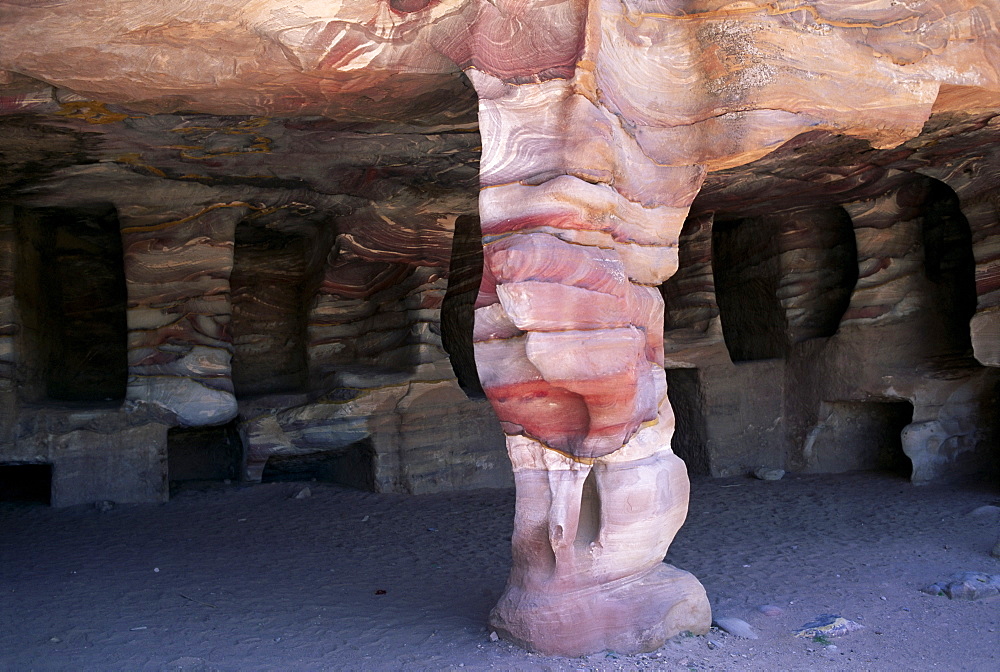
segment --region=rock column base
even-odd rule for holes
[[[619,452],[594,460],[577,460],[548,449],[525,437],[508,436],[508,452],[514,467],[517,496],[512,544],[513,568],[505,591],[491,615],[490,624],[502,637],[530,650],[549,655],[580,656],[608,649],[627,654],[652,651],[683,631],[704,635],[711,625],[711,610],[704,588],[692,574],[661,562],[686,515],[690,488],[684,464],[668,447],[673,428],[673,415],[664,401],[657,422],[641,430]]]
[[[504,639],[536,653],[574,657],[606,650],[629,654],[653,651],[680,633],[706,634],[711,624],[711,610],[704,588],[692,574],[667,564],[662,564],[646,574],[610,584],[593,586],[582,591],[566,593],[529,592],[509,588],[490,615],[490,626]]]

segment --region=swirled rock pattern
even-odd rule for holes
[[[247,209],[241,203],[233,208],[219,208],[177,221],[158,222],[153,224],[124,220],[122,228],[126,275],[130,297],[128,314],[130,325],[128,399],[157,405],[176,414],[178,423],[184,425],[214,424],[232,419],[237,411],[230,376],[231,346],[227,328],[231,317],[231,306],[228,295],[228,277],[232,269],[232,241],[236,224]]]
[[[60,443],[37,439],[38,415],[57,413],[66,400],[46,393],[47,380],[61,378],[48,363],[59,343],[45,304],[52,304],[38,259],[46,258],[46,232],[61,217],[69,220],[99,204],[122,247],[112,262],[122,276],[120,371],[107,370],[77,403],[105,405],[59,431],[72,432],[104,413],[113,427],[122,405],[131,423],[178,428],[233,422],[243,438],[242,464],[225,466],[258,481],[271,463],[287,464],[274,473],[331,478],[374,489],[416,492],[510,484],[502,436],[486,401],[463,394],[441,343],[441,305],[448,286],[453,230],[458,217],[475,218],[478,134],[472,122],[433,127],[357,125],[314,120],[121,113],[98,104],[65,108],[49,91],[48,116],[4,118],[11,128],[32,128],[14,153],[26,168],[9,188],[26,190],[2,210],[9,230],[10,387],[5,427],[11,442],[5,459],[61,463]],[[161,434],[144,472],[160,470],[153,482],[135,490],[135,497],[166,496],[168,437]],[[48,140],[76,145],[80,165],[48,164]],[[100,498],[84,485],[61,487],[60,505]],[[102,361],[81,347],[63,358],[91,374]],[[77,334],[74,344],[101,340]],[[471,329],[471,313],[455,328]]]
[[[762,465],[820,471],[879,466],[889,457],[846,450],[864,436],[899,435],[916,482],[978,469],[990,456],[1000,332],[996,180],[997,112],[1000,108],[1000,7],[995,0],[917,0],[913,2],[666,0],[397,0],[321,2],[38,3],[0,0],[0,111],[9,134],[0,184],[13,195],[0,211],[13,282],[3,284],[4,429],[20,459],[52,462],[66,440],[30,441],[49,409],[33,377],[51,380],[72,351],[29,336],[52,323],[53,285],[38,270],[47,258],[71,259],[109,228],[80,216],[65,226],[71,245],[43,232],[59,211],[97,207],[116,216],[122,243],[128,326],[125,419],[150,430],[238,421],[247,478],[262,477],[270,460],[308,461],[323,453],[367,466],[364,484],[412,492],[478,481],[494,459],[461,429],[488,411],[449,365],[442,325],[471,334],[481,385],[503,430],[518,489],[512,578],[491,619],[504,636],[541,652],[577,655],[599,650],[648,651],[680,631],[704,632],[711,621],[705,593],[694,577],[660,562],[687,511],[686,472],[670,445],[713,473],[734,473]],[[467,317],[471,291],[448,286],[455,223],[477,215],[484,247],[474,327],[440,315],[451,304]],[[57,424],[62,437],[100,421],[71,414]],[[460,442],[447,469],[429,443]]]
[[[690,390],[678,410],[681,422],[692,421],[686,436],[674,445],[689,462],[717,475],[744,473],[766,463],[793,470],[832,471],[894,467],[916,482],[962,477],[993,468],[996,425],[992,393],[998,378],[983,350],[991,341],[975,331],[976,322],[988,323],[992,300],[986,288],[995,248],[991,220],[983,215],[982,197],[963,198],[955,188],[977,195],[997,174],[995,113],[963,115],[958,125],[946,114],[929,123],[920,137],[891,150],[875,150],[821,133],[801,137],[756,163],[709,176],[682,234],[680,271],[663,287],[668,302],[666,342],[668,375]],[[752,399],[736,395],[754,380],[772,393]],[[971,168],[956,179],[951,162]],[[975,159],[964,153],[975,143]]]

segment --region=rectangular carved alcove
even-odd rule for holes
[[[733,362],[780,358],[785,357],[788,347],[786,318],[777,294],[780,278],[780,253],[773,225],[750,219],[727,221],[716,221],[712,233],[712,251],[714,279],[724,339]]]
[[[913,465],[903,451],[901,432],[912,421],[913,405],[907,400],[875,401],[847,401],[825,402],[821,405],[820,421],[813,429],[806,444],[805,453],[808,471],[814,473],[837,473],[851,471],[889,471],[909,477]]]
[[[220,481],[239,477],[242,454],[242,446],[235,422],[220,426],[185,428],[171,428],[167,434],[168,473],[170,482],[206,480]]]
[[[376,454],[370,438],[355,442],[337,451],[327,451],[299,454],[273,455],[268,459],[263,471],[262,482],[305,481],[311,480],[333,483],[361,490],[376,491],[375,464]]]
[[[51,500],[52,464],[0,464],[0,502],[28,502],[50,504]]]
[[[236,230],[233,268],[230,279],[232,302],[232,317],[230,328],[233,339],[232,380],[237,397],[305,390],[307,385],[305,292],[306,270],[306,241],[303,237],[248,223],[241,223]]]
[[[19,245],[15,291],[23,328],[20,346],[24,399],[31,402],[56,401],[94,402],[121,401],[125,396],[127,369],[126,289],[121,238],[116,209],[108,203],[70,208],[48,208],[22,211],[18,217]]]
[[[668,397],[675,416],[675,429],[671,444],[672,451],[686,463],[689,473],[704,475],[710,474],[710,459],[707,447],[707,437],[706,420],[700,399],[701,393],[700,373],[698,369],[690,368],[666,369]]]

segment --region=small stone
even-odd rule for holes
[[[977,517],[1000,516],[1000,506],[990,505],[984,505],[972,510],[969,515]]]
[[[770,467],[759,467],[754,472],[754,476],[760,480],[771,481],[776,481],[781,479],[785,475],[785,471],[783,469]]]
[[[757,611],[767,616],[772,617],[777,617],[783,615],[784,613],[783,609],[775,605],[765,604],[757,607]]]
[[[61,638],[57,637],[51,637],[49,641],[53,643],[59,643],[62,641]]]
[[[722,617],[715,619],[713,624],[720,629],[734,636],[745,639],[759,639],[758,635],[749,624],[740,619],[731,617]]]
[[[115,502],[110,500],[100,500],[94,503],[94,508],[101,512],[109,512],[115,508]]]
[[[835,614],[821,614],[792,633],[797,637],[810,638],[821,637],[826,638],[842,636],[858,630],[864,629],[864,625],[847,619]]]
[[[298,491],[293,497],[295,499],[303,499],[311,497],[311,489],[307,486]]]
[[[710,650],[714,650],[720,647],[721,645],[718,641],[714,640],[708,640],[707,642],[707,646]]]
[[[495,642],[499,641],[499,637],[498,635],[495,631],[491,631],[489,637],[490,641]]]
[[[1000,540],[999,538],[990,551],[990,555],[995,558],[1000,559]]]

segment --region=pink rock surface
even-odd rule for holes
[[[252,3],[31,3],[0,0],[4,18],[0,57],[6,89],[0,111],[42,111],[95,125],[132,122],[134,112],[197,112],[224,115],[321,115],[345,121],[410,119],[430,127],[468,112],[467,82],[476,91],[483,147],[479,199],[486,263],[476,308],[476,355],[484,388],[502,422],[518,484],[513,573],[492,622],[511,639],[546,653],[577,655],[607,648],[648,651],[679,631],[704,632],[712,617],[698,581],[659,562],[686,514],[687,495],[684,465],[669,451],[673,425],[663,374],[663,302],[655,288],[678,269],[681,229],[707,174],[757,161],[803,132],[833,132],[866,140],[886,151],[916,137],[934,111],[995,109],[1000,101],[1000,6],[993,0],[927,0],[908,3],[820,2],[812,4],[583,0],[543,3],[508,0]],[[433,373],[440,360],[422,310],[441,305],[442,234],[454,221],[423,211],[406,193],[367,191],[371,175],[355,175],[339,229],[325,250],[308,315],[308,372],[317,388],[347,387],[342,368],[357,361]],[[222,421],[233,416],[226,278],[233,264],[223,208],[250,209],[253,204],[233,197],[175,217],[173,210],[125,216],[126,259],[130,275],[130,399],[162,406],[186,425]],[[857,196],[851,208],[862,258],[859,284],[845,315],[845,328],[895,319],[926,307],[906,214],[923,183],[901,181]],[[268,120],[251,127],[177,128],[181,140],[110,158],[118,166],[167,175],[150,162],[169,148],[186,161],[233,162],[232,155],[269,153]],[[814,336],[816,305],[827,286],[794,265],[788,251],[823,250],[789,220],[775,221],[785,249],[754,248],[763,263],[791,269],[780,287],[795,342]],[[981,361],[997,363],[997,255],[991,242],[977,258],[977,290],[984,299],[973,330]],[[690,299],[675,318],[691,341],[718,342],[712,306]],[[926,447],[954,435],[944,428],[955,415],[943,410],[912,424],[913,443]],[[681,294],[712,289],[703,256],[689,256]],[[816,177],[849,191],[881,167],[871,163],[856,173]],[[964,382],[942,391],[927,408],[961,407],[969,393]],[[703,246],[713,216],[708,207],[688,229]],[[285,430],[267,424],[253,430],[278,445]],[[322,412],[305,407],[291,421]],[[184,235],[193,220],[205,230]]]

